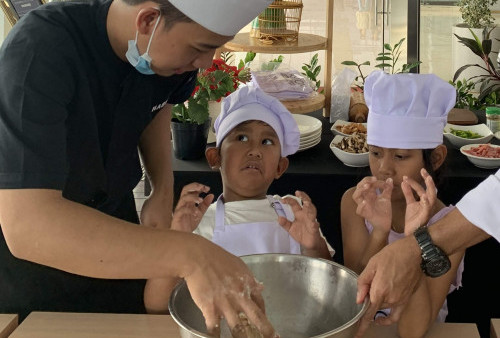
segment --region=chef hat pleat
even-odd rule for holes
[[[456,99],[456,92],[454,87],[434,74],[388,74],[382,71],[374,71],[366,79],[364,89],[365,100],[369,108],[367,132],[367,144],[388,148],[411,149],[432,149],[443,143],[443,130],[446,124],[448,112],[454,107]]]

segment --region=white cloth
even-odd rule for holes
[[[192,20],[209,30],[218,34],[226,36],[232,36],[239,32],[242,28],[256,17],[267,7],[271,4],[272,0],[204,0],[200,1],[186,0],[169,0],[170,3]]]
[[[283,228],[275,220],[266,222],[249,222],[237,224],[239,226],[226,225],[224,221],[225,207],[222,194],[216,202],[215,226],[212,241],[234,255],[239,256],[269,253],[277,253],[300,254],[301,250],[300,244]],[[277,199],[267,196],[268,202],[279,216],[283,216],[292,221],[294,220],[294,215],[290,207],[282,203]]]
[[[292,69],[292,70],[259,71],[252,72],[252,83],[268,94],[282,100],[291,100],[304,99],[310,97],[313,92],[313,89],[307,79],[297,71]]]
[[[456,92],[453,86],[433,74],[387,74],[382,71],[374,71],[367,77],[364,88],[364,95],[369,111],[368,118],[367,143],[371,145],[388,148],[411,149],[432,149],[443,143],[443,129],[446,125],[448,112],[454,107],[456,98]]]
[[[269,222],[273,222],[277,223],[278,215],[267,199],[263,199],[259,200],[250,200],[231,202],[225,203],[224,223],[228,227],[237,227],[241,224],[250,223]],[[204,237],[212,241],[216,222],[216,201],[208,208],[199,225],[193,232]],[[333,257],[335,251],[326,240],[321,232],[322,239],[324,238],[330,253]],[[248,238],[247,240],[252,241],[260,241],[262,236]],[[273,198],[280,199],[281,197],[277,195]]]
[[[498,204],[500,200],[500,169],[493,175],[491,175],[474,189],[465,195],[456,205],[465,218],[476,226],[480,228],[500,242],[500,209]]]

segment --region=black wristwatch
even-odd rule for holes
[[[448,257],[438,246],[434,245],[430,236],[428,230],[426,226],[422,226],[414,231],[414,235],[421,250],[421,254],[422,258],[421,267],[423,271],[427,276],[434,277],[439,277],[448,272],[451,267],[451,263]]]

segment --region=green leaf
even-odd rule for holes
[[[315,77],[317,77],[319,74],[321,70],[321,65],[320,65],[316,67],[313,72]]]
[[[370,61],[366,61],[360,64],[361,65],[370,65]]]
[[[489,55],[491,51],[492,45],[492,40],[483,40],[482,43],[482,49],[485,55]]]
[[[345,61],[341,62],[341,64],[351,66],[358,66],[358,64],[356,62],[352,61]]]
[[[482,52],[482,45],[476,41],[477,40],[461,37],[456,34],[454,34],[458,39],[460,43],[467,47],[475,54],[482,58],[483,53]]]
[[[386,43],[385,45],[384,43],[384,49],[387,50],[392,51],[392,48],[390,44]]]
[[[380,56],[375,59],[378,61],[382,61],[387,60],[385,61],[392,60],[392,58],[387,56]]]
[[[244,63],[246,64],[254,60],[254,59],[256,55],[256,53],[252,52],[247,52],[245,58]]]

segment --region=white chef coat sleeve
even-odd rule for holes
[[[498,208],[498,201],[500,201],[500,170],[498,170],[495,175],[491,175],[474,189],[469,192],[458,202],[456,206],[469,222],[480,228],[500,242],[500,208]]]

